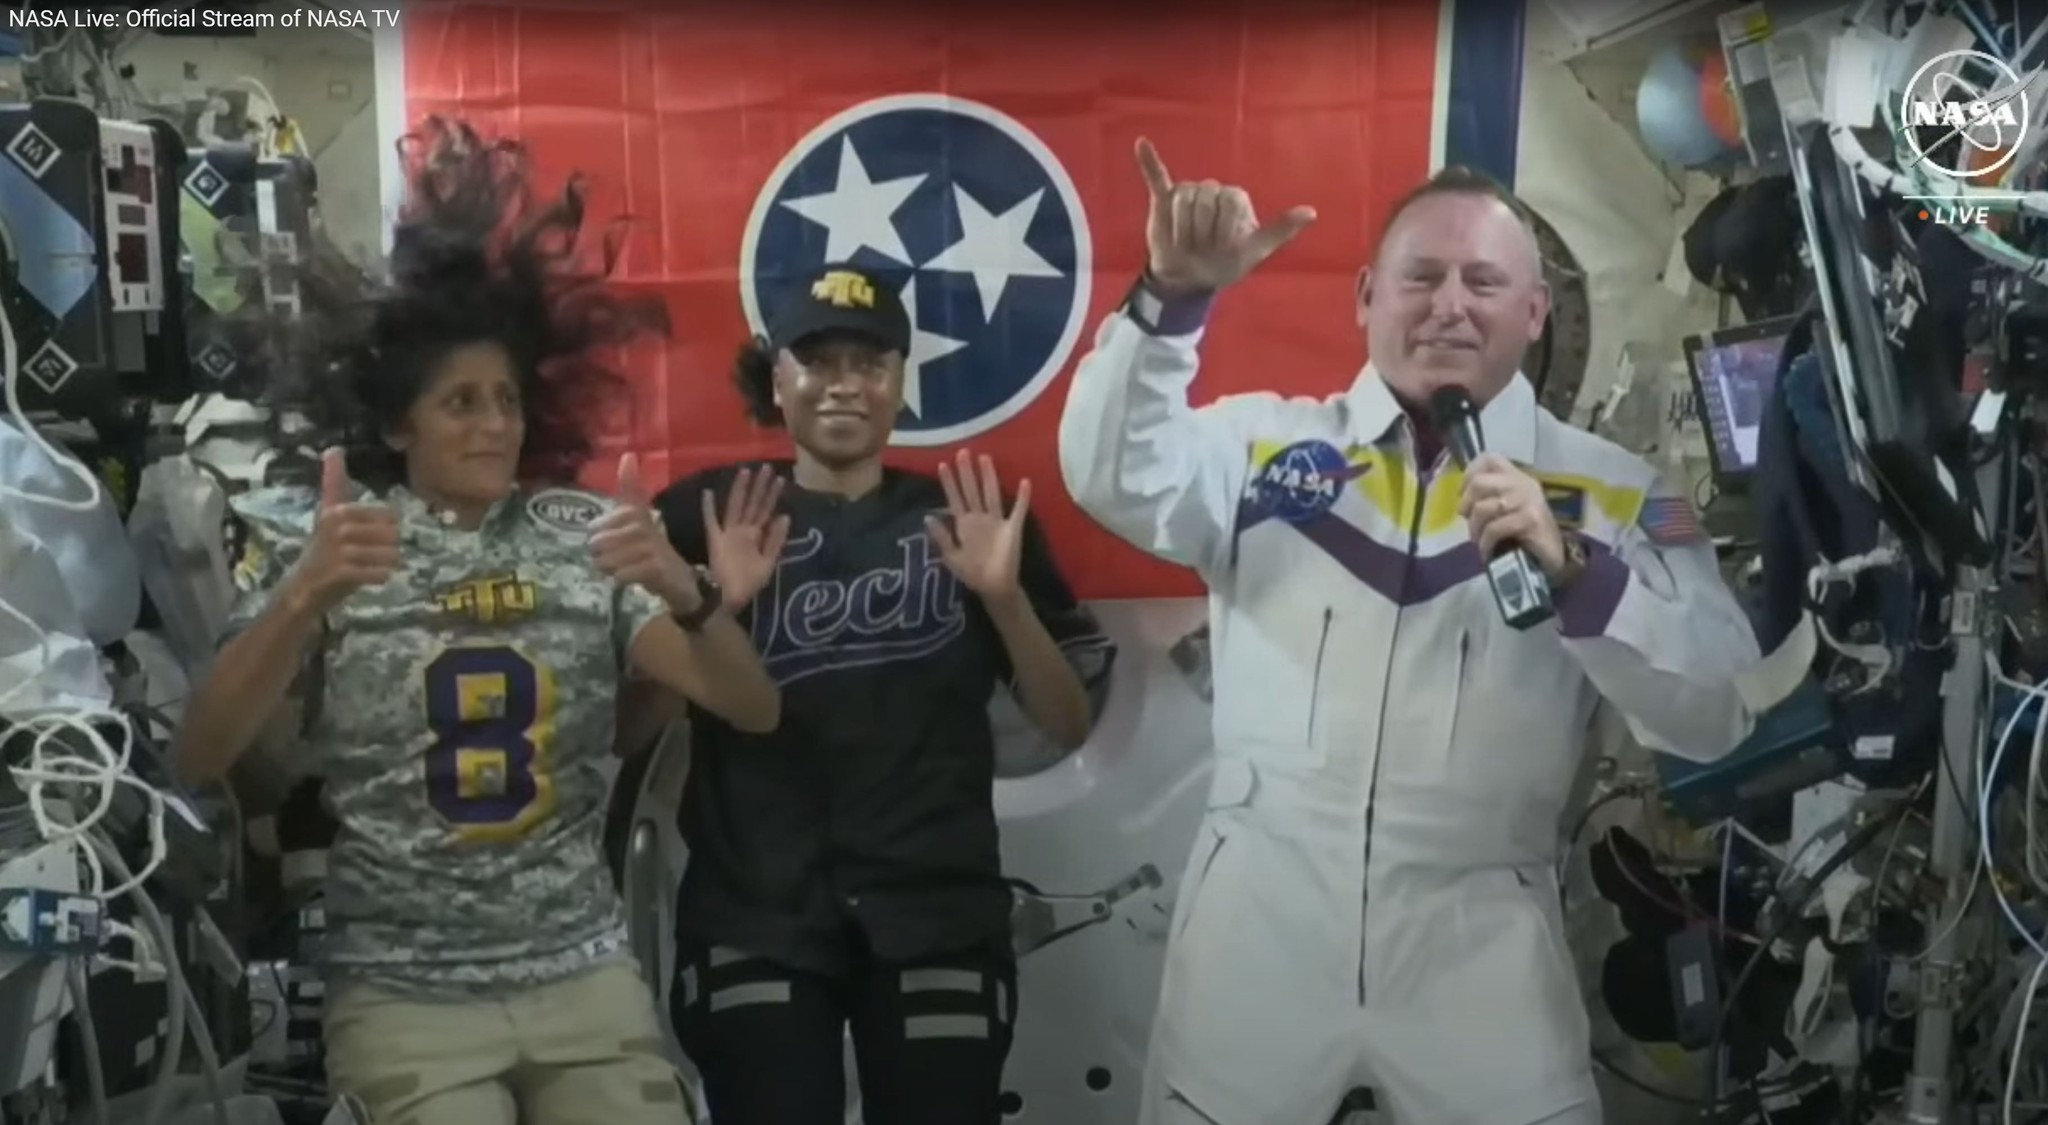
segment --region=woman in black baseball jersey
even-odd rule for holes
[[[1106,681],[1113,650],[1056,570],[1036,525],[1027,518],[1028,481],[1006,502],[990,460],[963,453],[934,477],[883,467],[880,458],[899,412],[911,324],[893,284],[846,266],[829,266],[795,286],[736,365],[735,379],[754,419],[790,430],[795,458],[775,465],[722,467],[681,479],[656,502],[683,557],[705,558],[707,526],[756,524],[783,541],[777,562],[726,574],[725,603],[748,624],[766,665],[784,692],[783,724],[772,736],[742,734],[702,711],[692,711],[692,762],[679,825],[691,855],[679,895],[677,976],[670,1001],[681,1041],[703,1074],[709,1111],[721,1125],[836,1125],[844,1119],[843,1042],[851,1028],[867,1125],[994,1125],[1016,1009],[1010,890],[1002,877],[992,796],[996,747],[987,707],[999,682],[1051,739],[1071,750],[1088,737]],[[781,518],[758,520],[779,503]]]

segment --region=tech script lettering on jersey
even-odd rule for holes
[[[773,582],[757,603],[752,637],[773,680],[785,685],[820,673],[915,660],[936,653],[965,632],[966,616],[962,590],[956,577],[943,566],[927,535],[921,532],[898,539],[899,555],[894,564],[866,570],[850,578],[804,577],[815,570],[826,545],[823,533],[815,527],[790,540],[781,555]]]

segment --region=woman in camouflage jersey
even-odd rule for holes
[[[650,996],[626,946],[621,905],[604,868],[601,841],[616,692],[628,668],[747,730],[774,729],[781,700],[744,634],[723,611],[714,578],[681,560],[653,520],[628,457],[615,500],[567,486],[589,456],[594,414],[623,383],[599,356],[668,325],[659,297],[622,295],[608,284],[613,241],[596,271],[579,265],[584,206],[575,182],[555,201],[536,203],[519,146],[485,142],[465,127],[435,122],[404,146],[411,196],[394,238],[391,281],[378,285],[325,259],[300,279],[306,313],[273,328],[276,418],[302,418],[325,453],[319,486],[261,488],[235,501],[247,533],[229,639],[190,704],[173,753],[190,779],[220,779],[296,689],[307,703],[298,750],[324,778],[326,802],[339,824],[326,887],[327,1046],[330,1084],[390,1125],[632,1125],[688,1119]],[[779,551],[764,519],[736,521],[720,551],[739,558]]]

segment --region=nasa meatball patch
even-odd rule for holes
[[[1248,485],[1247,507],[1254,520],[1273,519],[1299,526],[1316,522],[1332,509],[1345,487],[1368,471],[1370,464],[1352,464],[1346,454],[1328,441],[1307,440],[1290,443],[1259,461]]]
[[[562,489],[549,489],[536,494],[528,502],[529,515],[538,523],[561,531],[573,533],[586,531],[603,514],[604,506],[597,498],[584,493]]]

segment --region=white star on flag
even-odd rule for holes
[[[939,334],[925,331],[920,325],[917,312],[916,282],[914,276],[901,292],[901,299],[912,327],[910,350],[904,365],[903,394],[905,406],[913,415],[922,415],[922,368],[925,363],[936,361],[966,346],[966,342]]]
[[[1025,237],[1044,197],[1043,187],[999,215],[993,214],[956,183],[953,188],[962,226],[962,238],[923,264],[921,268],[972,274],[981,300],[984,319],[990,321],[1010,280],[1014,277],[1060,278],[1060,271],[1027,245]]]
[[[831,192],[784,201],[782,205],[809,220],[827,228],[826,262],[847,262],[863,247],[909,265],[911,257],[893,223],[894,214],[927,177],[920,174],[874,183],[849,137],[842,138],[836,184]]]

